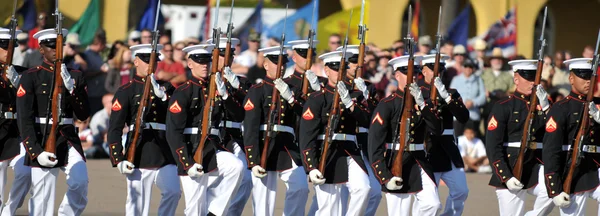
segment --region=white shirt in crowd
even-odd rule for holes
[[[476,137],[472,139],[474,140],[469,140],[464,136],[459,136],[458,139],[458,145],[460,153],[462,157],[469,156],[472,158],[480,158],[486,156],[486,151],[485,146],[482,141],[478,138]]]

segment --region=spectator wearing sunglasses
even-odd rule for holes
[[[327,52],[334,51],[339,47],[341,46],[341,36],[338,34],[334,33],[329,36],[328,44],[328,48],[330,48],[324,52]]]
[[[36,27],[29,31],[29,39],[28,44],[31,49],[37,49],[40,47],[38,41],[38,40],[33,37],[37,32],[45,28],[46,27],[47,15],[45,12],[39,12],[37,18],[36,23]]]
[[[128,40],[128,45],[130,46],[139,45],[141,40],[141,35],[139,31],[135,30],[129,33]]]

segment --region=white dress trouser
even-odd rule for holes
[[[368,203],[370,189],[368,176],[360,166],[349,156],[347,157],[348,171],[348,180],[346,183],[332,184],[324,184],[315,186],[315,193],[317,198],[318,208],[316,215],[321,216],[362,215],[363,216]],[[343,186],[348,188],[350,199],[347,212],[343,212],[342,205],[342,197],[341,197]]]
[[[576,194],[571,194],[570,196],[571,204],[565,208],[560,208],[560,215],[565,216],[570,216],[585,215],[586,205],[586,198],[588,197],[595,200],[599,203],[598,206],[599,207],[598,214],[600,216],[600,187],[598,187],[594,190]],[[599,174],[599,179],[600,177],[600,169],[598,170]]]
[[[233,154],[241,161],[243,165],[242,174],[242,179],[239,187],[237,192],[231,200],[229,210],[227,215],[237,216],[241,215],[248,200],[252,191],[252,175],[250,170],[246,169],[247,165],[246,155],[241,147],[236,143],[234,143],[233,146],[234,149]]]
[[[209,176],[206,174],[199,177],[192,178],[188,176],[180,176],[181,184],[184,189],[185,207],[184,214],[188,216],[198,216],[202,215],[203,216],[208,214],[207,190],[208,186],[208,180]]]
[[[31,187],[31,167],[24,165],[24,161],[25,151],[24,147],[20,143],[20,153],[15,157],[11,159],[0,162],[0,202],[4,202],[4,196],[5,188],[7,180],[7,171],[9,166],[13,168],[14,174],[14,180],[8,198],[6,202],[3,206],[1,215],[6,216],[15,215],[16,210],[21,207],[26,196]]]
[[[554,207],[554,205],[551,198],[549,198],[547,192],[544,177],[544,171],[543,166],[540,165],[538,176],[538,183],[535,187],[525,190],[520,190],[515,192],[507,189],[496,189],[496,192],[499,203],[499,212],[501,216],[507,215],[505,216],[524,215],[547,215],[551,212]],[[528,193],[537,197],[534,203],[534,209],[526,213],[524,208],[525,206],[526,194]]]
[[[216,215],[226,215],[230,202],[238,190],[242,177],[243,171],[246,170],[239,158],[227,151],[217,151],[216,155],[217,165],[217,170],[209,172],[207,197],[208,203],[208,211]]]
[[[466,200],[468,196],[469,190],[466,181],[466,176],[463,168],[456,168],[454,164],[452,164],[452,170],[445,172],[434,172],[436,183],[439,186],[440,179],[444,180],[449,189],[449,195],[446,200],[445,210],[439,216],[458,216],[462,215],[464,209],[464,205]]]
[[[388,216],[410,216],[410,204],[413,195],[416,198],[412,208],[412,215],[427,216],[435,216],[438,209],[440,208],[441,204],[439,200],[437,188],[433,180],[421,168],[422,190],[416,193],[385,193],[386,201],[388,209]]]
[[[32,167],[31,172],[32,194],[30,202],[29,211],[30,215],[39,216],[53,216],[54,202],[55,198],[56,182],[59,170],[62,170],[66,175],[66,181],[68,188],[58,211],[58,215],[81,215],[87,204],[88,180],[88,176],[86,164],[82,156],[75,149],[71,147],[68,153],[67,165],[59,168],[44,168]]]
[[[158,209],[158,215],[166,215],[164,216],[174,215],[181,195],[181,192],[179,180],[177,173],[177,166],[170,164],[160,168],[148,169],[138,169],[136,168],[132,174],[126,175],[127,181],[126,215],[133,216],[145,216],[149,214],[151,195],[152,197],[152,187],[154,183],[157,186],[161,192],[161,200]]]
[[[260,178],[252,175],[252,180],[253,184],[252,193],[254,216],[273,216],[275,207],[277,187],[277,178],[279,177],[286,185],[286,193],[283,214],[285,216],[290,216],[294,215],[303,216],[305,213],[305,208],[309,192],[308,185],[307,176],[302,166],[297,166],[292,160],[292,168],[282,171],[267,171],[267,176]]]

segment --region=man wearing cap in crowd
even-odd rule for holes
[[[191,78],[175,90],[169,102],[169,110],[167,116],[167,136],[169,144],[178,162],[178,170],[184,191],[186,204],[185,215],[226,215],[229,210],[230,201],[234,198],[238,190],[244,169],[243,162],[229,151],[230,147],[226,145],[221,124],[225,113],[229,115],[243,115],[239,99],[228,92],[226,85],[219,71],[212,78],[209,76],[210,70],[211,56],[215,45],[207,44],[188,46],[182,50],[188,54],[188,67],[192,70]],[[209,119],[203,119],[203,110],[208,102],[213,99],[208,97],[210,79],[216,79],[216,96],[212,112],[211,122],[203,122]],[[198,149],[198,144],[200,140],[200,130],[202,124],[210,124],[210,134],[203,149]],[[203,161],[194,161],[195,151],[201,151]]]
[[[33,50],[29,48],[27,44],[28,38],[28,37],[27,33],[21,32],[20,33],[15,35],[17,40],[15,44],[15,49],[13,55],[13,64],[16,65],[22,65],[26,56],[33,51]]]
[[[322,91],[311,94],[304,105],[302,117],[300,124],[300,147],[304,168],[315,188],[315,195],[317,200],[318,208],[315,215],[363,215],[367,206],[370,189],[367,171],[356,137],[358,125],[365,127],[369,124],[370,114],[366,103],[352,98],[345,83],[337,81],[340,74],[341,61],[345,61],[353,54],[347,51],[333,51],[319,56],[325,66],[325,73],[328,79]],[[335,133],[331,135],[330,154],[322,156],[320,149],[324,148],[323,140],[328,123],[328,117],[332,110],[334,94],[339,94],[341,103],[338,111],[340,120],[333,126]],[[344,186],[349,190],[350,200],[347,211],[343,212],[341,191]],[[326,160],[324,170],[318,170],[320,160]],[[343,55],[347,59],[342,59]]]
[[[419,37],[418,44],[418,49],[419,51],[414,54],[416,55],[426,55],[430,54],[432,47],[431,49],[432,42],[431,38],[429,35],[426,35]]]
[[[260,34],[256,32],[251,32],[248,37],[246,46],[242,46],[243,53],[242,51],[234,60],[235,65],[233,65],[232,69],[235,73],[242,74],[247,74],[249,69],[257,64],[258,52],[259,47],[260,49]],[[243,38],[240,42],[240,45],[244,45],[244,41]]]
[[[243,135],[248,164],[248,168],[252,170],[253,188],[252,192],[254,215],[267,216],[273,215],[275,205],[278,177],[286,183],[286,189],[285,202],[283,211],[285,215],[304,215],[308,192],[307,176],[303,171],[300,155],[299,148],[295,141],[295,131],[297,116],[301,114],[302,103],[299,89],[292,88],[279,77],[276,77],[278,57],[280,53],[280,46],[274,46],[258,50],[265,56],[263,66],[266,71],[266,75],[262,82],[251,87],[243,104],[245,112]],[[274,116],[276,120],[270,129],[276,136],[270,140],[266,164],[260,164],[264,137],[271,105],[273,88],[276,88],[280,95],[276,98],[277,104]],[[287,55],[284,49],[282,66],[287,62]]]
[[[225,65],[225,60],[227,41],[227,37],[220,37],[219,46],[219,58],[217,67],[218,71],[222,71],[223,76],[227,82],[225,86],[228,93],[234,97],[239,106],[235,107],[225,107],[226,112],[224,112],[221,123],[219,127],[223,128],[225,133],[222,142],[224,147],[233,154],[243,163],[242,167],[247,167],[246,155],[245,155],[241,128],[244,117],[244,111],[240,104],[245,99],[247,92],[251,85],[247,78],[243,76],[239,76],[233,73],[231,68],[226,65],[231,65],[234,61],[234,54],[235,48],[239,43],[239,39],[235,38],[231,38],[230,55],[229,61]],[[241,168],[242,181],[237,191],[231,201],[231,205],[227,212],[233,215],[240,215],[242,212],[252,190],[252,184],[251,171]],[[210,196],[226,196],[227,192],[220,192],[229,188],[231,186],[219,184],[219,181],[214,181],[213,176],[212,172],[209,181],[209,197],[210,205],[221,205],[222,199],[215,199]],[[237,169],[237,167],[228,167],[232,164],[218,164],[219,169]],[[209,39],[206,44],[214,44],[213,39]],[[212,184],[214,182],[217,184]]]
[[[600,147],[600,114],[598,110],[598,104],[600,104],[600,98],[595,98],[587,105],[586,101],[588,92],[594,90],[594,86],[591,86],[592,72],[592,58],[577,58],[565,61],[570,71],[569,80],[571,84],[571,93],[564,99],[560,101],[550,108],[545,126],[543,157],[545,171],[544,180],[547,184],[547,195],[552,198],[555,205],[559,207],[561,215],[583,215],[586,209],[586,197],[600,201],[600,193],[597,162],[600,158],[598,154]],[[577,135],[583,115],[580,111],[584,110],[584,106],[588,106],[590,115],[589,124],[589,131],[580,144],[581,158],[570,158],[573,145]],[[571,160],[580,160],[573,175],[570,194],[564,192],[563,185],[568,173]]]
[[[450,78],[454,77],[461,74],[464,70],[463,65],[464,63],[468,58],[466,51],[466,49],[463,45],[457,44],[459,45],[454,46],[452,52],[452,59],[447,62],[446,66],[447,70],[446,71],[447,75],[446,76]],[[447,79],[449,80],[442,80],[444,85],[449,86],[451,79]]]
[[[134,30],[130,32],[128,36],[128,41],[127,45],[132,46],[138,45],[140,44],[141,36],[140,32],[136,30]]]
[[[62,90],[61,115],[60,124],[57,128],[57,134],[44,134],[43,128],[50,126],[48,116],[49,96],[53,91],[56,55],[62,55],[62,53],[56,53],[57,39],[57,33],[55,29],[44,29],[35,34],[34,38],[40,43],[39,50],[44,57],[43,64],[30,69],[22,74],[17,91],[17,116],[21,138],[27,154],[24,165],[31,166],[32,195],[29,208],[32,215],[52,215],[54,211],[55,187],[59,169],[65,172],[68,189],[58,210],[59,214],[70,215],[81,215],[87,204],[88,175],[83,150],[73,122],[73,116],[84,122],[89,116],[89,109],[86,82],[81,72],[68,68],[64,64],[60,65],[60,71],[64,86]],[[43,142],[47,136],[56,136],[56,152],[52,153],[45,151]],[[67,36],[68,31],[62,28],[62,37]]]
[[[511,96],[494,104],[487,125],[486,142],[486,151],[493,170],[489,185],[495,187],[498,200],[500,215],[524,215],[526,194],[528,193],[536,197],[533,209],[526,214],[534,215],[548,215],[552,210],[554,206],[551,200],[546,193],[547,183],[544,179],[544,167],[541,162],[542,150],[547,147],[540,142],[544,136],[544,127],[551,104],[549,100],[548,95],[542,85],[534,85],[537,68],[537,60],[517,60],[509,62],[514,72],[514,83],[517,89]],[[520,178],[514,177],[513,170],[519,154],[524,127],[527,118],[531,97],[537,97],[539,102],[531,122],[529,134],[531,142],[527,142],[527,149],[523,156],[522,173]],[[535,87],[535,95],[531,95]]]
[[[428,136],[424,139],[430,154],[429,159],[434,171],[436,185],[439,185],[440,179],[444,181],[449,189],[449,195],[446,201],[446,207],[441,215],[462,215],[465,203],[469,192],[464,171],[464,164],[458,148],[456,139],[459,135],[454,134],[453,119],[463,124],[467,122],[469,118],[469,112],[463,103],[460,95],[456,89],[447,89],[442,81],[445,74],[445,62],[450,56],[441,53],[439,61],[439,76],[434,77],[434,70],[436,54],[423,56],[422,65],[422,69],[423,79],[418,81],[423,91],[424,97],[431,100],[430,95],[432,85],[436,86],[437,94],[437,111],[444,129],[441,136]]]
[[[152,44],[140,44],[130,48],[136,57],[133,61],[136,68],[136,73],[132,80],[120,87],[115,94],[113,99],[109,124],[107,139],[109,146],[111,165],[117,168],[120,173],[126,176],[127,190],[126,215],[148,215],[150,207],[151,191],[154,182],[161,192],[162,198],[158,210],[158,215],[174,215],[181,193],[174,157],[165,137],[167,101],[168,95],[156,81],[154,74],[148,76],[152,49]],[[138,108],[144,89],[146,79],[151,79],[151,98],[146,107],[147,113],[142,121],[144,125],[140,125],[140,130],[141,137],[139,143],[132,143],[132,136],[127,136],[127,140],[122,145],[123,126],[128,125],[130,135],[134,133],[135,123]],[[134,161],[127,161],[129,146],[137,144]],[[164,47],[158,44],[156,50],[157,54]],[[160,60],[157,55],[156,61]]]
[[[424,144],[425,133],[441,136],[442,125],[430,100],[425,99],[421,90],[417,84],[415,79],[413,83],[407,83],[407,78],[409,55],[391,59],[389,64],[393,65],[395,71],[394,76],[398,83],[398,89],[391,95],[381,100],[377,107],[373,112],[373,116],[370,121],[369,136],[369,156],[377,178],[382,186],[382,190],[385,194],[388,210],[388,215],[410,215],[410,197],[415,196],[415,202],[412,207],[412,215],[434,215],[441,206],[433,172],[431,165],[427,159]],[[396,132],[401,120],[404,97],[414,97],[415,105],[411,118],[412,122],[408,127],[411,132],[408,136],[409,141],[403,150],[398,143],[392,143],[399,134]],[[394,158],[396,154],[403,154],[402,177],[394,176],[391,172]],[[414,56],[414,77],[419,74],[422,56]]]
[[[1,72],[6,73],[6,80],[0,78],[0,143],[4,143],[0,148],[0,204],[4,204],[2,215],[14,215],[17,208],[21,206],[31,186],[31,168],[24,165],[25,148],[21,145],[18,127],[16,119],[16,92],[19,85],[20,73],[28,69],[15,64],[13,59],[13,64],[8,66],[7,70]],[[0,70],[2,70],[7,66],[8,48],[11,38],[10,29],[0,28]],[[9,165],[14,171],[14,180],[6,203],[3,203],[7,176]],[[22,35],[21,30],[16,30],[15,35]],[[20,48],[15,47],[15,51]]]
[[[479,70],[478,70],[477,74],[480,75],[481,75],[481,71],[485,68],[489,67],[490,66],[485,64],[486,60],[486,54],[487,44],[485,40],[481,39],[477,39],[473,47],[475,51],[475,54],[474,59],[477,61]]]
[[[489,114],[493,108],[494,104],[499,101],[507,98],[508,96],[514,89],[513,73],[503,70],[503,67],[505,59],[504,59],[501,48],[497,47],[493,49],[493,50],[489,60],[490,64],[490,67],[484,69],[481,75],[481,79],[483,80],[486,93],[487,101],[482,111],[482,120],[487,121]],[[487,122],[484,122],[484,125],[487,125]]]
[[[306,62],[310,60],[307,58],[309,47],[309,40],[296,40],[294,41],[289,41],[288,44],[292,47],[293,51],[292,59],[295,64],[293,68],[293,73],[284,80],[285,81],[294,87],[301,89],[304,81],[304,75],[308,79],[309,89],[308,93],[316,91],[320,91],[322,83],[326,81],[326,79],[322,77],[318,77],[310,68],[306,68]],[[313,58],[317,57],[316,56],[316,46],[319,41],[317,40],[313,40],[312,49],[313,47]],[[302,97],[309,97],[306,95]],[[312,61],[314,62],[314,58]]]

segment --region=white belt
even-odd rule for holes
[[[293,135],[295,135],[295,131],[292,127],[283,125],[273,125],[272,131],[281,132],[285,132],[289,133]],[[260,130],[262,131],[266,131],[268,125],[264,124],[260,126]]]
[[[597,147],[599,146],[591,145],[583,145],[583,152],[592,153],[600,153],[600,148]],[[563,152],[564,151],[568,151],[572,149],[572,146],[570,145],[562,145]]]
[[[4,118],[7,119],[17,119],[17,113],[9,112],[4,112]]]
[[[241,129],[242,125],[242,123],[240,122],[224,121],[226,123],[221,122],[219,125],[219,127],[233,128],[237,129]]]
[[[532,149],[542,149],[543,147],[543,143],[537,142],[530,142],[528,145],[529,148]],[[511,147],[520,148],[521,146],[521,142],[510,142],[508,143],[504,143],[504,146],[507,147]],[[536,148],[531,148],[534,147]],[[535,147],[534,145],[535,143]]]
[[[444,135],[449,135],[454,136],[454,129],[444,129],[443,133],[441,134]]]
[[[407,149],[406,147],[406,151],[423,151],[424,149],[424,144],[410,144],[409,144]],[[398,151],[400,147],[400,144],[398,143],[387,143],[386,146],[387,149],[394,150]]]
[[[199,129],[196,127],[192,127],[190,128],[185,128],[183,132],[183,134],[198,134]],[[210,134],[213,135],[220,136],[220,131],[218,129],[212,128],[210,130]]]
[[[149,123],[144,123],[145,127],[144,127],[145,129],[162,130],[166,130],[166,125],[161,123],[151,122],[147,122]],[[130,131],[133,131],[134,129],[134,125],[130,125],[129,128]]]
[[[352,141],[356,143],[357,142],[356,137],[356,135],[348,134],[334,133],[332,137],[332,140],[343,141]],[[324,134],[320,134],[317,139],[320,140],[324,140],[325,136]]]
[[[73,119],[71,118],[62,118],[60,123],[58,124],[60,125],[73,124]],[[36,118],[36,123],[42,124],[46,124],[47,119],[43,117],[39,117],[41,118]],[[52,120],[51,118],[48,122],[49,125],[52,125]]]
[[[368,133],[368,129],[363,127],[359,127],[358,132],[359,133]]]

